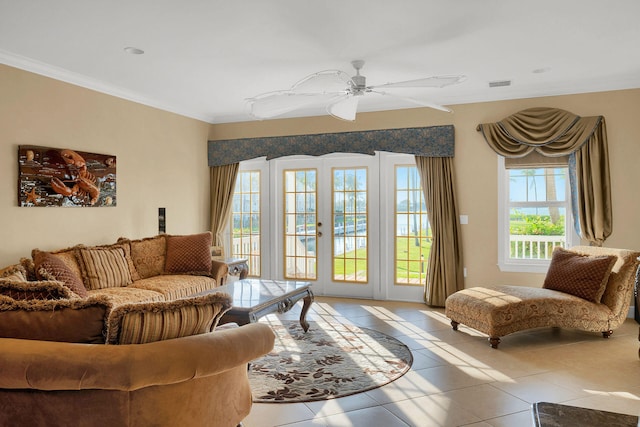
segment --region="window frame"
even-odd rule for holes
[[[509,257],[510,251],[510,232],[509,228],[510,224],[510,205],[508,200],[509,180],[508,170],[505,166],[505,160],[503,156],[498,156],[498,266],[501,272],[546,273],[550,264],[550,260],[529,259],[513,259]],[[571,206],[570,188],[567,188],[567,199],[564,203],[566,214],[566,243],[567,247],[575,246],[580,243],[580,237],[576,234]]]

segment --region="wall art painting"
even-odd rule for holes
[[[55,148],[38,146],[20,145],[18,151],[19,172],[18,189],[18,196],[19,206],[63,206],[67,207],[98,206],[116,206],[116,157],[112,155],[90,153],[64,148]]]

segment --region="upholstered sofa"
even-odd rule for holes
[[[145,315],[147,321],[145,342],[176,337],[181,334],[201,332],[214,327],[218,319],[230,306],[230,300],[219,295],[193,299],[193,295],[215,289],[227,271],[226,264],[213,262],[210,255],[211,232],[182,236],[161,235],[138,240],[120,238],[117,243],[98,246],[79,245],[69,248],[51,251],[33,250],[30,258],[22,258],[19,263],[0,270],[0,337],[111,344],[134,342],[135,337],[124,337],[122,322],[129,324],[128,334],[141,333],[132,329],[136,315],[139,326]],[[160,322],[170,314],[175,317],[179,315],[189,322],[164,322],[161,328],[152,329],[151,319]],[[180,330],[180,326],[191,330]]]
[[[454,331],[462,324],[488,335],[491,347],[497,348],[501,337],[522,330],[545,327],[561,327],[601,333],[606,339],[627,317],[632,296],[639,253],[630,250],[585,246],[577,246],[567,250],[555,248],[549,269],[542,287],[531,287],[507,285],[468,288],[450,295],[445,302],[445,314],[450,320]]]
[[[57,251],[33,250],[32,257],[0,270],[0,425],[157,426],[236,426],[250,411],[251,397],[246,363],[271,351],[275,336],[267,325],[255,324],[221,330],[215,327],[233,302],[230,295],[215,291],[221,275],[226,274],[226,265],[212,263],[210,255],[211,233],[185,236],[158,236],[138,240],[120,239],[115,244],[89,247],[80,245]]]

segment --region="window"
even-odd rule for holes
[[[423,286],[426,280],[427,269],[426,268],[432,241],[424,197],[421,186],[420,177],[416,166],[396,166],[395,175],[395,285],[408,285]]]
[[[500,214],[499,229],[499,266],[502,271],[546,272],[553,250],[557,246],[565,247],[572,246],[575,240],[572,224],[570,191],[567,166],[562,164],[548,165],[505,165],[504,158],[499,157],[500,180],[499,191],[499,210]]]
[[[238,171],[232,204],[231,249],[231,257],[248,258],[250,275],[259,277],[261,273],[260,236],[261,229],[260,224],[260,200],[261,178],[260,171],[252,170]]]
[[[317,241],[316,237],[317,209],[316,203],[317,197],[317,169],[312,169],[284,170],[284,229],[285,233],[284,240],[285,279],[304,280],[317,280]]]
[[[368,189],[367,168],[361,168],[333,168],[332,179],[333,194],[332,213],[333,281],[339,281],[357,283],[368,283],[368,231],[367,227],[368,221]]]

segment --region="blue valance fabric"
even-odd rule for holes
[[[266,156],[267,160],[275,158],[293,155],[302,155],[319,156],[337,152],[375,155],[375,151],[379,151],[410,154],[418,156],[431,157],[454,157],[454,125],[439,126],[350,132],[289,136],[252,138],[225,140],[208,140],[208,163],[210,167],[226,165]]]

